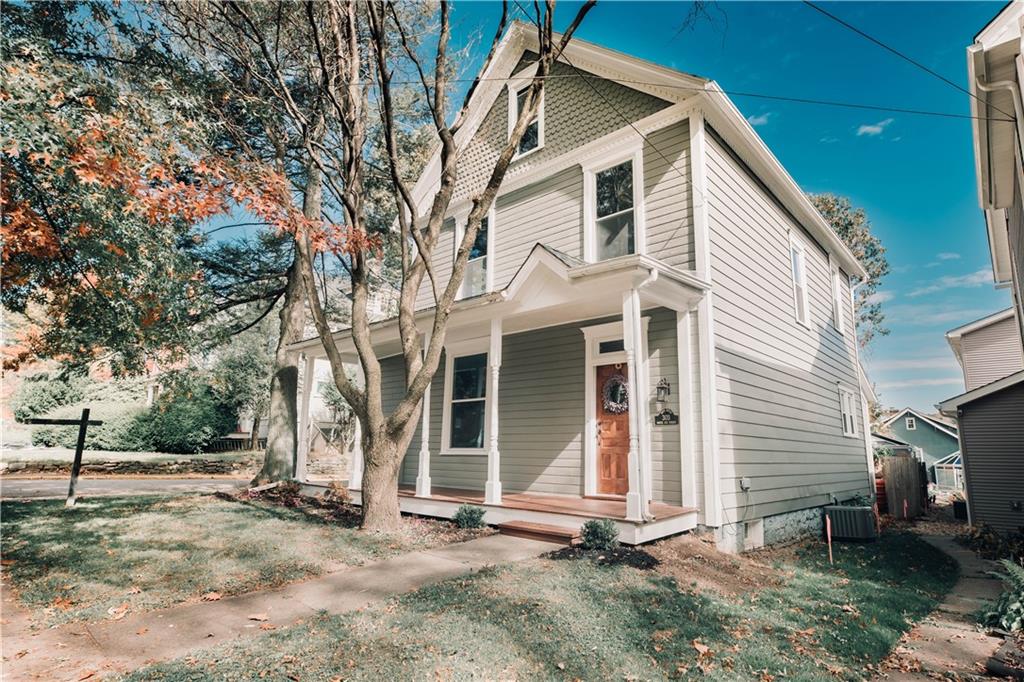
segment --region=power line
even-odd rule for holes
[[[984,104],[990,104],[985,100],[979,97],[962,86],[907,55],[903,53],[817,5],[809,0],[803,0],[803,3],[832,20],[873,43],[906,61],[918,68]],[[1014,116],[992,105],[991,106],[1004,115],[1013,120]]]
[[[823,100],[810,98],[723,89],[719,87],[716,91],[731,96],[765,99],[795,103],[917,115],[956,119],[979,120],[999,122],[1012,122],[1016,119],[956,113],[882,105],[876,105],[833,100]],[[658,83],[639,80],[616,78],[596,75],[592,77],[626,85],[641,85],[698,92],[707,91],[704,86]],[[512,80],[511,76],[474,79],[448,79],[448,83],[496,81],[508,82]],[[577,68],[577,73],[569,74],[550,74],[541,78],[545,80],[572,78],[588,78],[583,74],[579,73]],[[396,85],[423,85],[420,80],[391,81]],[[569,62],[563,53],[562,58]]]

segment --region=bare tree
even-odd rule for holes
[[[307,302],[339,392],[350,405],[361,426],[364,463],[362,486],[363,528],[386,531],[399,526],[398,481],[400,466],[419,419],[423,395],[439,366],[449,317],[480,225],[492,205],[522,136],[537,112],[543,87],[552,67],[595,2],[584,2],[563,34],[553,32],[555,2],[532,3],[538,40],[537,67],[517,120],[482,189],[470,198],[471,208],[448,281],[440,281],[431,264],[458,179],[460,148],[455,135],[466,120],[479,75],[456,113],[448,110],[454,67],[450,46],[450,5],[443,0],[438,6],[328,0],[304,5],[205,2],[186,14],[178,4],[167,10],[179,18],[179,33],[199,49],[216,51],[248,77],[257,80],[286,119],[303,153],[305,222],[296,229],[296,249]],[[405,370],[406,392],[388,414],[382,404],[382,369],[371,339],[367,305],[380,265],[379,251],[383,242],[393,243],[400,252],[400,294],[397,321]],[[413,73],[440,158],[439,184],[424,216],[412,194],[410,170],[399,149],[408,125],[396,108],[396,92],[402,85],[392,75],[402,69]],[[317,286],[317,257],[331,252],[351,279],[351,337],[364,377],[358,386],[347,374],[329,322],[326,289]],[[367,184],[372,173],[385,172],[398,220],[387,234],[378,230],[368,221]],[[415,304],[422,285],[429,289],[434,305],[428,331],[417,327]],[[481,74],[492,62],[508,24],[508,4],[504,4]],[[388,166],[382,169],[367,161],[375,136],[382,136]],[[289,15],[285,38],[265,26]],[[424,330],[430,341],[423,347]]]

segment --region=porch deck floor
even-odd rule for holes
[[[484,493],[480,491],[456,488],[432,487],[430,499],[442,501],[471,504],[486,507],[491,506],[509,509],[554,513],[586,518],[607,518],[626,520],[626,500],[529,493],[502,493],[502,505],[484,505]],[[650,506],[650,513],[658,520],[667,519],[697,511],[698,509],[653,502]],[[400,486],[399,495],[406,497],[415,497],[415,486]]]

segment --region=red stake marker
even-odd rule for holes
[[[830,516],[826,513],[826,531],[828,547],[830,565],[833,565],[832,537],[831,521]]]
[[[881,533],[880,524],[880,514],[877,502],[873,506],[874,513],[876,524],[876,530],[879,537]]]
[[[904,499],[903,502],[903,507],[904,519],[906,520],[908,517],[908,503],[906,499]]]

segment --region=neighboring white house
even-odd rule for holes
[[[821,505],[872,491],[871,444],[864,385],[859,370],[851,278],[865,278],[865,271],[716,83],[573,39],[546,85],[543,104],[510,168],[474,251],[460,300],[452,310],[441,367],[426,397],[423,421],[403,462],[401,508],[407,512],[449,517],[462,502],[481,504],[488,522],[526,521],[577,527],[587,517],[613,518],[625,543],[642,542],[702,526],[713,528],[725,548],[753,547],[821,529]],[[471,101],[469,116],[456,138],[461,150],[459,181],[433,267],[444,282],[470,206],[517,116],[518,93],[535,71],[536,31],[522,23],[511,26]],[[373,337],[384,371],[387,410],[405,389],[397,323],[388,319],[373,325]],[[414,190],[424,212],[437,184],[439,164],[435,156]],[[295,344],[311,364],[324,353],[317,339]],[[341,331],[334,338],[345,359],[355,359],[351,336]],[[423,321],[430,319],[431,296],[426,283],[420,297]],[[350,479],[357,490],[362,464],[356,457]]]
[[[1024,340],[1024,175],[1021,144],[1024,139],[1024,103],[1021,93],[1024,71],[1022,40],[1024,2],[1013,0],[976,35],[974,43],[967,48],[969,87],[971,96],[973,138],[980,205],[984,212],[996,286],[1010,290],[1012,308],[948,333],[947,337],[964,371],[967,393],[945,400],[938,406],[944,414],[957,417],[970,523],[988,524],[1001,531],[1012,532],[1024,525],[1024,374],[1021,357]]]

